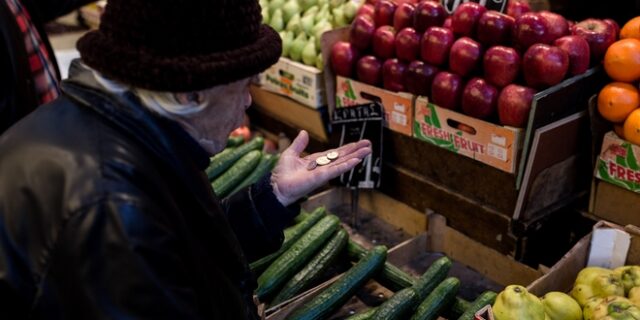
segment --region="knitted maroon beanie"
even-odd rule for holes
[[[271,28],[261,23],[261,11],[257,0],[109,0],[102,18],[99,30],[89,32],[78,41],[77,46],[84,63],[108,77],[133,86],[158,91],[183,92],[201,90],[228,83],[255,75],[277,62],[281,52],[281,41],[279,35]]]

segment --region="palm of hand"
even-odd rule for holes
[[[310,162],[314,162],[318,157],[326,155],[327,151],[310,155],[304,158],[300,158],[300,153],[305,149],[308,143],[308,134],[304,131],[302,131],[287,150],[283,152],[279,161],[272,173],[271,182],[276,196],[283,205],[289,205],[317,188],[325,184],[330,180],[350,170],[363,160],[365,157],[371,153],[370,142],[365,140],[345,145],[335,150],[339,153],[339,158],[325,166],[318,166],[312,170],[308,169]]]

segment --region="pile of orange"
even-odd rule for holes
[[[638,88],[638,81],[640,81],[640,16],[627,22],[620,31],[620,39],[608,48],[604,58],[604,68],[607,73],[614,81],[603,88],[598,95],[598,109],[603,118],[614,123],[614,130],[620,137],[640,146],[640,92]]]

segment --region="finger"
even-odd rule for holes
[[[292,143],[283,153],[299,156],[304,150],[307,146],[309,141],[309,137],[307,132],[303,129],[294,140]]]
[[[341,164],[354,158],[361,159],[361,160],[365,158],[369,155],[371,154],[372,149],[367,147],[365,148],[361,148],[350,154],[340,158],[334,161],[330,164],[327,166],[333,166]]]
[[[338,164],[331,166],[323,167],[315,173],[318,175],[320,180],[324,181],[328,181],[339,176],[344,173],[352,169],[363,160],[359,158],[352,158]]]

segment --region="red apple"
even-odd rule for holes
[[[394,14],[394,18],[393,25],[396,30],[401,30],[405,28],[413,26],[413,21],[415,9],[414,5],[408,3],[404,3],[399,5],[396,10]]]
[[[400,31],[396,36],[395,45],[396,51],[396,55],[398,58],[407,62],[415,60],[418,56],[420,49],[420,35],[412,28],[408,27]]]
[[[580,36],[571,35],[569,36],[565,36],[558,39],[553,44],[558,47],[565,52],[566,52],[569,58],[569,74],[573,76],[581,74],[587,71],[590,61],[590,51],[588,42]]]
[[[516,21],[516,25],[514,31],[514,40],[516,48],[524,52],[532,45],[538,43],[550,44],[553,40],[549,35],[549,33],[546,21],[537,13],[530,12],[524,14],[518,19]]]
[[[396,8],[395,2],[388,0],[381,0],[375,5],[374,20],[376,27],[388,25],[393,25],[393,21],[394,15]]]
[[[525,13],[532,11],[527,1],[521,0],[509,0],[507,6],[507,12],[506,10],[507,15],[514,17],[516,20]]]
[[[478,22],[480,18],[487,10],[484,6],[474,2],[467,2],[458,6],[452,16],[452,25],[453,31],[457,36],[461,36],[474,37],[476,33]]]
[[[421,42],[420,55],[425,62],[438,66],[443,65],[447,60],[455,38],[451,30],[441,27],[430,27],[423,35]]]
[[[430,65],[418,60],[415,60],[409,64],[408,68],[405,74],[405,79],[404,84],[407,91],[416,95],[427,96],[430,94],[434,77],[439,71],[437,67]]]
[[[516,50],[510,47],[498,46],[494,46],[487,50],[484,56],[483,61],[484,78],[491,84],[499,88],[504,87],[514,82],[519,74],[520,66],[520,57]]]
[[[480,43],[487,47],[498,45],[508,45],[511,41],[515,20],[513,17],[494,11],[487,11],[479,18],[477,29],[477,38]]]
[[[334,44],[331,51],[331,65],[334,72],[338,75],[346,77],[352,77],[354,67],[359,55],[357,49],[348,42],[344,41],[339,41]]]
[[[612,19],[605,19],[602,21],[606,23],[609,25],[613,28],[615,37],[617,41],[618,37],[620,31],[620,27],[618,23]]]
[[[416,31],[421,34],[425,32],[429,27],[434,26],[442,26],[444,22],[447,17],[447,14],[445,9],[440,2],[428,1],[421,1],[416,7],[413,24]]]
[[[500,123],[503,125],[521,128],[525,127],[527,124],[531,106],[535,90],[527,87],[511,84],[503,89],[498,98],[498,112]]]
[[[359,59],[356,67],[357,79],[362,82],[375,86],[379,86],[382,82],[382,62],[376,57],[371,55],[367,55]]]
[[[482,57],[482,48],[479,43],[467,37],[462,37],[454,42],[451,48],[449,56],[449,70],[464,77],[469,76],[479,68]]]
[[[615,33],[614,27],[601,20],[595,19],[587,19],[578,23],[571,28],[571,33],[585,38],[589,44],[591,55],[591,63],[600,63],[608,47],[615,42],[617,37]]]
[[[431,101],[440,107],[448,109],[457,110],[460,106],[460,102],[464,85],[462,78],[458,75],[446,71],[442,71],[435,76],[433,80],[431,92]]]
[[[375,15],[375,9],[374,5],[368,3],[364,3],[358,10],[356,14],[356,18],[358,16],[364,16],[369,17],[373,22]]]
[[[392,59],[388,59],[384,62],[383,67],[383,87],[388,90],[396,92],[405,91],[404,84],[405,73],[407,68],[406,64],[398,59],[394,58]]]
[[[523,71],[526,84],[531,87],[537,89],[541,89],[558,84],[563,80],[569,69],[569,56],[564,51],[557,47],[544,44],[535,44],[528,49],[525,54],[523,60]]]
[[[452,19],[450,16],[446,18],[442,26],[443,28],[447,28],[448,29],[453,30],[452,25]]]
[[[554,40],[569,34],[569,27],[568,23],[566,19],[560,15],[552,12],[546,11],[542,11],[538,14],[545,20],[550,38]]]
[[[391,26],[382,26],[377,29],[374,33],[373,40],[373,51],[376,56],[382,59],[386,59],[391,58],[395,55],[395,44],[396,30]]]
[[[357,16],[354,20],[351,26],[350,35],[350,41],[358,50],[365,51],[371,46],[372,39],[376,29],[373,21],[366,16]]]
[[[462,97],[462,111],[468,115],[480,119],[486,119],[492,116],[495,112],[497,107],[498,89],[493,86],[483,79],[481,78],[472,78],[467,84],[464,89]]]

